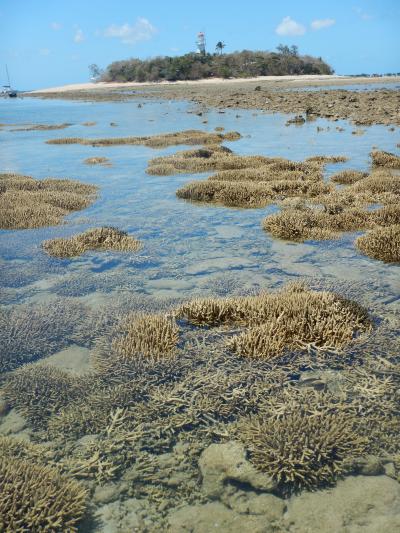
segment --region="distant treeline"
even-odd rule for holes
[[[196,80],[206,78],[240,78],[273,75],[322,74],[334,74],[332,68],[320,58],[304,55],[299,55],[296,45],[291,47],[279,45],[276,52],[250,51],[246,50],[228,54],[206,54],[190,53],[182,56],[168,57],[157,57],[145,60],[135,58],[114,62],[109,65],[101,77],[101,81],[125,81],[152,82],[159,81]]]

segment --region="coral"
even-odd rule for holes
[[[270,358],[281,355],[285,348],[304,348],[311,344],[318,349],[340,349],[353,340],[355,334],[370,330],[371,325],[366,311],[356,304],[333,293],[307,290],[303,285],[290,285],[275,293],[263,293],[257,296],[217,299],[194,300],[177,308],[177,315],[185,318],[195,325],[217,326],[222,324],[248,326],[248,330],[232,338],[227,344],[241,356]]]
[[[400,157],[394,154],[389,152],[381,151],[375,150],[377,151],[372,151],[370,155],[372,160],[372,164],[375,166],[381,167],[400,168]]]
[[[77,531],[77,526],[84,514],[86,509],[87,492],[81,485],[60,475],[56,469],[47,467],[39,466],[23,460],[7,458],[0,458],[0,529],[7,532],[20,533],[28,531],[44,531],[55,532],[68,531],[73,532]]]
[[[59,238],[46,241],[41,245],[50,255],[63,258],[78,256],[89,250],[108,250],[125,252],[130,251],[137,252],[141,247],[141,243],[137,240],[130,236],[125,232],[112,227],[102,227],[88,230],[85,232],[74,236],[70,238]]]
[[[97,124],[97,122],[93,121],[86,121],[88,122],[83,122],[82,125],[85,126],[89,126],[87,127],[93,126]]]
[[[177,197],[194,201],[211,202],[233,207],[262,207],[267,205],[280,199],[292,196],[298,197],[300,196],[311,197],[326,193],[330,190],[329,185],[310,181],[294,180],[279,180],[268,182],[236,182],[230,181],[226,182],[213,180],[199,181],[190,183],[184,186],[176,192]]]
[[[359,237],[356,241],[356,247],[364,254],[376,259],[387,262],[398,263],[400,262],[400,224],[384,227],[378,227],[366,233],[366,235]]]
[[[90,165],[105,165],[109,166],[110,162],[110,160],[106,157],[91,157],[84,160],[84,163]]]
[[[35,364],[31,364],[23,367],[10,374],[2,388],[4,398],[8,403],[29,420],[32,426],[38,429],[46,426],[47,420],[50,416],[78,398],[83,399],[90,391],[91,379],[74,376],[55,367]]]
[[[0,357],[0,373],[10,371],[24,364],[54,353],[66,347],[73,342],[77,328],[87,313],[87,309],[82,304],[78,304],[67,299],[59,299],[49,304],[33,305],[22,305],[11,308],[0,308],[0,342],[1,346]]]
[[[161,315],[144,315],[140,316],[133,314],[128,317],[121,325],[122,336],[114,339],[112,346],[116,357],[125,360],[142,356],[157,359],[170,356],[174,354],[179,338],[179,329],[173,320]]]
[[[326,205],[324,210],[307,207],[297,208],[288,208],[276,214],[271,215],[265,218],[262,224],[264,230],[271,234],[272,236],[287,240],[296,241],[302,241],[311,239],[320,240],[338,238],[343,231],[354,231],[371,227],[373,220],[371,212],[355,207],[344,209],[341,205],[334,204],[332,205]]]
[[[1,173],[0,178],[0,188],[4,189],[0,196],[0,229],[19,229],[34,228],[60,224],[64,216],[74,211],[83,209],[92,203],[94,199],[94,194],[97,188],[77,181],[56,179],[36,180],[28,176],[6,173]]]
[[[348,458],[363,455],[365,448],[365,440],[357,434],[354,428],[356,418],[348,414],[323,403],[323,397],[316,396],[312,404],[290,403],[282,408],[282,412],[268,412],[260,416],[250,417],[239,422],[237,433],[249,451],[250,460],[259,470],[268,474],[278,483],[282,492],[291,492],[302,488],[313,489],[322,485],[331,484],[339,477],[348,471]]]
[[[98,139],[70,138],[50,139],[46,144],[79,144],[97,146],[128,145],[143,145],[155,148],[159,148],[168,146],[181,144],[196,145],[217,144],[226,140],[233,141],[241,138],[240,134],[236,132],[218,133],[212,133],[195,130],[187,130],[181,132],[162,134],[153,136],[133,137],[110,138]]]
[[[55,124],[51,125],[41,124],[28,125],[27,127],[17,128],[10,131],[36,131],[34,130],[44,131],[55,130],[64,129],[72,125],[70,124],[72,123],[63,123],[61,124]]]
[[[344,170],[331,176],[331,181],[340,184],[347,185],[352,184],[368,176],[369,173],[355,170]]]

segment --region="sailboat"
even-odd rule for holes
[[[1,94],[6,97],[17,97],[17,91],[11,88],[10,79],[7,64],[6,66],[6,71],[8,83],[7,85],[3,85],[3,89]]]

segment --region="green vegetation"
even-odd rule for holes
[[[224,43],[220,42],[217,45],[218,54],[200,54],[192,53],[174,57],[157,57],[145,60],[134,58],[114,62],[109,65],[102,76],[102,81],[127,81],[150,82],[166,80],[170,81],[183,80],[195,80],[205,78],[231,78],[240,78],[270,75],[323,74],[333,74],[332,68],[320,58],[299,54],[296,46],[291,47],[279,45],[276,52],[258,51],[245,50],[228,54],[222,54]]]

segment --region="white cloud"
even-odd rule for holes
[[[318,30],[329,27],[335,24],[335,19],[327,18],[325,19],[317,19],[312,21],[311,24],[311,28],[314,30]]]
[[[50,55],[51,52],[50,51],[48,48],[43,48],[39,50],[39,54],[42,56],[46,56]]]
[[[75,33],[73,39],[75,43],[79,43],[83,42],[85,38],[84,35],[83,31],[79,28],[76,28]]]
[[[51,28],[55,31],[61,30],[62,26],[60,23],[56,22],[52,22],[50,25]]]
[[[124,44],[134,44],[138,42],[150,40],[158,31],[146,18],[140,17],[139,16],[133,25],[126,23],[120,26],[113,24],[104,30],[103,35],[110,38],[119,38]]]
[[[277,27],[275,31],[278,35],[285,36],[297,36],[302,35],[306,32],[306,28],[301,24],[292,19],[290,16],[288,16],[283,18],[283,19]]]

